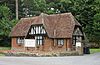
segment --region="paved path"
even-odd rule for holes
[[[100,65],[100,53],[95,53],[97,54],[93,54],[81,56],[73,56],[59,57],[0,57],[0,65]]]

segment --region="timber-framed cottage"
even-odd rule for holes
[[[21,18],[19,22],[14,26],[10,34],[11,38],[12,49],[18,50],[17,49],[25,50],[38,51],[38,50],[41,51],[69,51],[75,50],[76,46],[81,46],[82,44],[82,40],[84,40],[84,37],[81,24],[77,21],[71,13],[54,14],[50,15],[48,15],[43,13],[38,16],[27,18]]]

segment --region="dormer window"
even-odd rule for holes
[[[32,26],[31,30],[29,34],[46,34],[46,32],[43,26],[41,25],[35,25],[37,26]]]

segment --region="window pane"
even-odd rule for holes
[[[60,45],[60,40],[58,40],[58,45]]]
[[[21,38],[21,43],[24,43],[24,39]]]
[[[17,43],[20,43],[20,38],[18,38],[17,41]]]
[[[19,44],[24,43],[24,39],[22,38],[17,38],[17,43]]]
[[[37,39],[39,39],[39,36],[37,36]]]
[[[40,40],[37,39],[37,45],[40,45]]]
[[[37,36],[35,37],[36,41],[37,46],[38,45],[42,45],[43,43],[43,37],[41,36]]]
[[[42,39],[42,36],[40,36],[40,39]]]
[[[58,45],[64,45],[64,40],[63,39],[59,39],[58,41]]]
[[[42,45],[42,40],[40,40],[40,45]]]
[[[61,45],[65,44],[64,43],[64,40],[61,40]]]

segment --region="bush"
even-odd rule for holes
[[[6,38],[0,40],[0,46],[3,47],[10,47],[11,46],[10,42],[10,38],[6,37]]]

